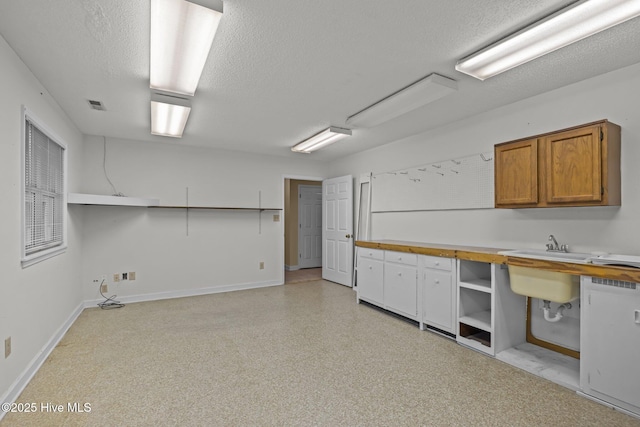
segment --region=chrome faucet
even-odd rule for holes
[[[563,245],[559,245],[553,234],[550,234],[548,239],[549,241],[554,243],[549,243],[546,245],[547,251],[562,252],[568,252],[568,245],[564,244]]]

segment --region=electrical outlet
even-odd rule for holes
[[[117,273],[113,275],[113,282],[119,282],[120,280],[120,274],[117,274]]]
[[[130,281],[132,281],[136,280],[136,272],[129,272],[128,276]]]
[[[128,280],[128,274],[129,273],[126,272],[122,273],[122,280]]]
[[[9,357],[11,353],[12,350],[11,345],[11,337],[9,337],[5,339],[5,359]]]
[[[273,217],[273,222],[279,222],[280,220],[280,215],[278,214],[274,214]]]
[[[100,287],[100,292],[103,293],[107,293],[108,291],[108,285],[106,284],[102,284]]]
[[[259,269],[262,269],[260,270],[264,269],[264,262],[260,262],[259,265]]]

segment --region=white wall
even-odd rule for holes
[[[68,249],[65,253],[24,269],[20,265],[21,247],[21,147],[23,143],[21,135],[22,105],[28,108],[67,144],[68,162],[68,188],[74,191],[79,180],[79,166],[82,155],[82,135],[4,40],[0,37],[0,144],[0,193],[3,199],[0,208],[0,344],[10,335],[12,339],[12,354],[5,360],[3,349],[0,353],[0,401],[4,402],[10,389],[15,390],[15,386],[34,359],[38,357],[49,341],[76,310],[83,299],[80,290],[81,240],[82,212],[71,212],[68,223]]]
[[[124,301],[190,294],[226,289],[230,286],[255,286],[282,283],[284,262],[283,230],[283,211],[264,211],[261,217],[258,212],[199,210],[189,210],[189,236],[187,236],[186,210],[119,207],[81,206],[85,216],[84,230],[83,296],[89,301],[99,298],[96,280],[107,274],[110,295],[114,293]],[[323,177],[325,166],[301,157],[293,160],[284,158],[149,142],[107,139],[107,172],[118,192],[131,196],[159,198],[162,205],[185,205],[187,187],[189,187],[189,205],[258,207],[260,190],[262,207],[283,208],[284,175]],[[113,194],[103,171],[103,137],[85,137],[85,150],[82,192],[97,194]],[[113,282],[113,273],[136,271],[136,281]],[[272,221],[275,214],[280,215],[280,222]],[[259,270],[259,262],[265,262],[265,269]]]
[[[405,213],[379,213],[372,216],[373,239],[390,239],[509,248],[544,248],[549,234],[555,234],[560,243],[567,243],[573,251],[604,251],[640,255],[640,185],[640,170],[637,166],[640,155],[640,110],[637,105],[640,98],[640,63],[632,66],[534,97],[427,132],[346,158],[334,163],[331,168],[331,175],[352,174],[356,176],[366,172],[380,173],[492,150],[494,144],[607,118],[622,127],[622,207],[551,208],[547,209],[503,209],[436,211]]]

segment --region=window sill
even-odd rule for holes
[[[34,254],[28,256],[23,258],[21,262],[22,268],[25,268],[33,265],[45,260],[61,254],[66,252],[67,247],[66,245],[61,247],[56,247],[46,251]]]

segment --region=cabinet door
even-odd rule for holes
[[[597,202],[602,200],[602,169],[601,146],[601,131],[600,126],[590,126],[584,128],[558,133],[545,138],[545,171],[547,203],[552,204],[583,202]]]
[[[381,305],[383,304],[383,262],[367,258],[359,258],[358,263],[358,298],[363,298],[367,301]]]
[[[534,205],[538,203],[538,142],[536,138],[531,140],[495,145],[495,203],[496,207],[519,205]]]
[[[455,333],[454,305],[455,287],[450,272],[443,272],[429,269],[425,269],[423,280],[423,322],[435,327],[451,333]]]
[[[585,292],[585,315],[583,328],[587,328],[581,354],[583,365],[581,369],[586,369],[586,388],[640,408],[640,369],[638,369],[638,355],[640,355],[640,290],[619,289],[601,285]]]
[[[384,300],[385,308],[402,313],[414,318],[417,316],[417,268],[408,266],[390,263],[385,263],[384,274]]]

